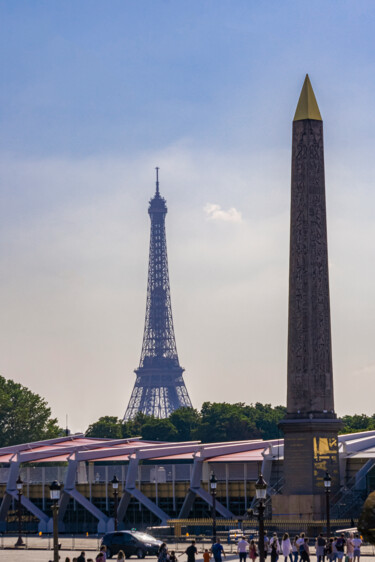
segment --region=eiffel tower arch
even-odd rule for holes
[[[184,369],[180,366],[175,339],[172,314],[169,278],[165,224],[165,219],[167,212],[166,200],[160,195],[159,186],[158,168],[156,168],[156,191],[154,196],[150,201],[148,211],[151,223],[146,314],[142,349],[139,367],[135,370],[136,380],[129,403],[124,416],[124,421],[132,419],[139,412],[159,418],[166,418],[175,410],[181,407],[192,407],[183,376]]]

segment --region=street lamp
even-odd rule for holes
[[[117,517],[118,507],[118,491],[119,481],[116,475],[115,474],[111,482],[113,490],[114,498],[114,527],[115,531],[117,531],[118,523]]]
[[[215,472],[212,472],[210,480],[210,486],[212,498],[212,521],[213,519],[212,528],[213,542],[216,543],[216,495],[217,479],[214,473]]]
[[[260,474],[256,483],[255,482],[256,497],[258,501],[258,510],[259,532],[259,543],[258,541],[259,549],[259,562],[264,562],[265,558],[264,539],[264,520],[265,502],[267,494],[267,484],[262,475]]]
[[[53,562],[59,562],[59,556],[58,549],[59,551],[58,540],[58,511],[59,507],[58,504],[60,497],[61,486],[55,479],[49,487],[50,489],[50,497],[53,503],[52,505],[53,517],[53,543],[54,557]]]
[[[324,478],[324,484],[326,496],[326,518],[327,524],[326,522],[327,532],[327,541],[329,541],[330,535],[330,499],[331,477],[330,475],[327,471],[326,474]]]
[[[23,482],[19,474],[17,481],[16,480],[16,485],[18,493],[18,539],[16,543],[15,542],[15,547],[25,546],[24,545],[24,543],[22,539],[21,532],[21,500],[22,494]]]

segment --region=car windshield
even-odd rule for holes
[[[136,536],[139,539],[143,541],[155,541],[156,539],[152,536],[146,533],[136,532],[131,533]]]

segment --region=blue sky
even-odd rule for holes
[[[122,415],[128,401],[141,348],[146,290],[149,224],[146,205],[154,190],[154,166],[160,165],[161,190],[168,203],[167,229],[174,319],[181,364],[186,368],[186,382],[196,407],[204,400],[255,401],[285,403],[291,123],[305,74],[309,73],[324,121],[334,368],[337,413],[374,412],[371,400],[375,389],[374,313],[375,305],[374,237],[375,59],[375,5],[366,1],[290,2],[150,0],[38,2],[0,0],[0,267],[0,372],[44,395],[62,422],[67,412],[73,429],[82,429],[102,414]],[[116,397],[104,396],[102,386],[110,380],[117,387]],[[351,387],[356,382],[366,394],[353,402]],[[59,380],[59,396],[46,382]]]

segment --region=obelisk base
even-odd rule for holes
[[[278,495],[272,496],[272,515],[277,521],[277,518],[289,520],[306,520],[310,521],[324,520],[326,516],[325,507],[325,497],[323,494],[317,495],[305,494],[295,495],[297,494],[287,495],[282,494]]]
[[[338,451],[338,432],[343,423],[335,417],[317,418],[287,418],[278,425],[284,434],[284,476],[285,484],[281,493],[286,496],[302,495],[307,497],[324,494],[324,478],[327,472],[331,475],[331,492],[336,492],[339,488],[340,483]]]

